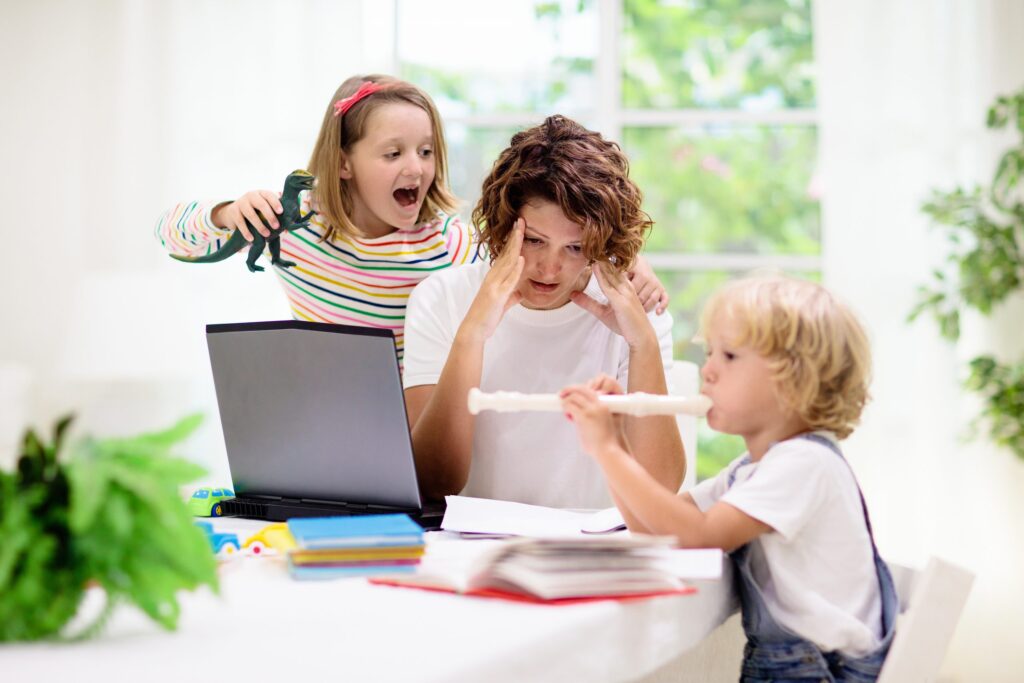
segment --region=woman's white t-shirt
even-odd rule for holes
[[[602,472],[592,457],[582,451],[574,427],[561,412],[533,412],[503,413],[484,411],[475,417],[472,463],[463,495],[566,508],[603,508],[612,504]],[[612,376],[627,387],[630,354],[625,340],[579,306],[571,302],[553,311],[534,310],[518,305],[507,311],[492,337],[485,344],[480,388],[484,391],[514,391],[526,393],[556,393],[566,385],[586,382],[601,372]],[[416,287],[409,300],[405,331],[404,387],[436,384],[447,360],[456,333],[490,267],[483,262],[434,273]],[[648,314],[656,332],[666,369],[671,365],[671,315]],[[607,302],[594,278],[585,291],[596,300]]]
[[[768,610],[779,624],[814,643],[825,651],[839,650],[856,657],[878,647],[881,635],[881,598],[871,544],[854,475],[844,460],[822,444],[799,438],[773,444],[759,462],[742,464],[743,455],[716,476],[699,484],[689,492],[702,512],[721,500],[774,529],[750,542],[752,576],[763,593]],[[728,476],[734,469],[737,477],[729,489]],[[826,432],[817,433],[834,440],[834,436]]]

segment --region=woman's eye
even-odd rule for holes
[[[541,240],[537,238],[527,237],[524,238],[524,243],[532,245],[537,245],[541,243]]]
[[[582,249],[581,245],[571,245],[567,248],[574,254],[578,254],[582,253]]]

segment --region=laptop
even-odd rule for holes
[[[439,528],[445,504],[424,504],[419,492],[394,336],[389,330],[299,321],[207,324],[206,337],[235,498],[221,504],[225,515],[280,521],[295,517],[405,512],[427,529]]]

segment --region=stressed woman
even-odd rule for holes
[[[628,161],[616,144],[566,118],[554,115],[538,126],[515,135],[484,182],[482,196],[472,215],[491,260],[433,275],[418,286],[410,298],[406,326],[405,388],[421,490],[430,499],[456,493],[559,507],[591,508],[608,506],[612,501],[599,468],[580,448],[571,425],[558,413],[468,413],[466,398],[470,388],[552,394],[568,383],[582,382],[602,372],[616,378],[631,392],[666,393],[665,369],[671,361],[671,316],[646,312],[627,273],[636,259],[651,221],[641,209],[641,193],[628,177]],[[665,488],[677,491],[685,470],[685,456],[673,417],[626,418],[625,431],[636,460]]]

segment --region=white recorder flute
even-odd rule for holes
[[[711,408],[712,402],[708,396],[684,397],[665,395],[657,395],[638,392],[629,394],[615,395],[600,395],[599,400],[613,412],[637,416],[686,414],[704,417]],[[517,392],[501,391],[490,393],[483,392],[477,388],[471,388],[468,395],[469,412],[474,415],[484,410],[503,412],[532,411],[562,411],[562,402],[557,394],[525,394]]]

